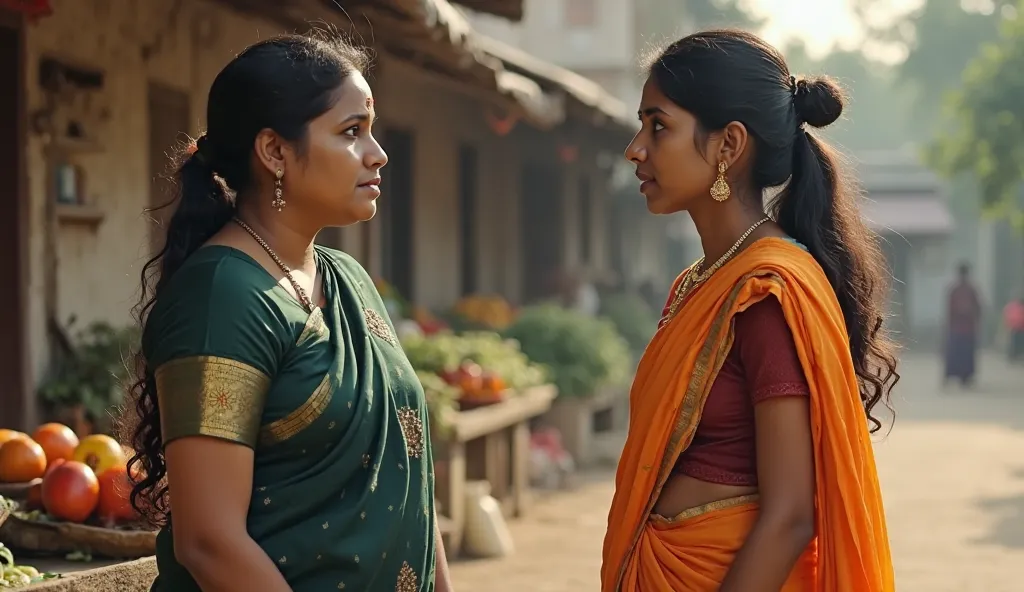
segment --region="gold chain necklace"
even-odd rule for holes
[[[233,221],[249,234],[265,251],[274,261],[280,268],[292,285],[301,303],[308,313],[312,313],[314,309],[314,305],[304,289],[298,283],[292,274],[291,270],[278,256],[265,240],[248,225],[237,217],[233,217]]]
[[[665,320],[671,320],[677,314],[681,304],[689,293],[709,279],[713,274],[732,258],[748,237],[761,225],[771,220],[766,216],[747,229],[730,248],[712,265],[702,272],[697,271],[704,262],[704,257],[700,258],[691,268],[679,285],[675,293],[667,314]]]

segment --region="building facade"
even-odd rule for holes
[[[12,279],[2,293],[6,332],[0,341],[6,386],[0,397],[0,425],[31,426],[37,419],[34,390],[50,370],[56,341],[95,320],[121,327],[132,322],[130,310],[138,298],[141,267],[159,243],[162,230],[142,211],[171,199],[165,179],[171,154],[202,131],[207,91],[222,66],[247,45],[272,33],[306,29],[310,21],[330,24],[372,41],[377,61],[370,80],[384,121],[378,132],[390,155],[379,216],[369,224],[325,231],[318,241],[350,251],[374,274],[392,282],[425,308],[445,308],[465,292],[492,291],[519,302],[527,279],[536,275],[526,262],[539,244],[559,248],[540,264],[563,267],[581,249],[602,258],[603,207],[609,173],[598,158],[601,152],[628,139],[631,130],[614,98],[553,64],[512,65],[480,48],[479,36],[448,0],[342,1],[340,10],[329,3],[216,0],[150,2],[143,0],[39,0],[48,10],[34,18],[0,8],[0,112],[10,125],[0,126],[0,148],[6,156],[8,210],[0,267]],[[544,197],[549,221],[539,241],[522,226],[524,185],[537,167],[559,172],[529,194]],[[515,17],[519,3],[507,0],[465,0],[470,5]],[[585,218],[580,217],[578,182],[589,186]]]

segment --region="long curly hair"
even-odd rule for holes
[[[716,30],[693,34],[673,43],[651,61],[648,74],[666,96],[698,119],[695,141],[699,147],[708,134],[738,120],[747,127],[756,149],[750,176],[758,190],[783,187],[765,208],[789,236],[805,245],[822,268],[839,301],[850,338],[850,350],[859,383],[859,391],[872,434],[883,426],[872,410],[881,402],[891,411],[890,392],[899,379],[895,342],[883,328],[890,276],[878,237],[862,222],[857,205],[859,194],[845,179],[838,153],[806,127],[822,128],[836,121],[843,114],[844,98],[840,88],[829,78],[798,78],[792,75],[781,53],[755,35],[740,30]]]
[[[369,64],[369,55],[336,35],[286,35],[269,38],[245,49],[220,72],[210,88],[207,110],[207,133],[176,156],[174,179],[178,191],[174,199],[160,208],[175,208],[166,228],[166,239],[160,251],[144,265],[141,274],[141,295],[133,313],[143,332],[142,346],[134,354],[134,381],[129,388],[128,404],[121,416],[122,438],[130,441],[135,451],[127,466],[134,484],[129,498],[133,507],[155,525],[165,525],[170,513],[159,404],[154,379],[154,369],[147,363],[146,345],[154,336],[147,335],[147,319],[169,282],[188,257],[211,238],[235,215],[235,197],[245,195],[254,185],[251,157],[256,135],[267,128],[304,150],[308,123],[331,108],[343,81],[354,72],[364,73]]]

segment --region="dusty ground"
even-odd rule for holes
[[[876,447],[900,592],[1003,592],[1024,591],[1024,368],[1007,366],[1000,358],[985,358],[978,387],[972,392],[941,392],[937,360],[916,355],[905,359],[902,368],[904,377],[895,394],[898,417],[895,428]],[[612,493],[611,472],[589,475],[578,489],[539,501],[528,517],[511,524],[518,552],[511,558],[495,561],[459,561],[452,566],[456,587],[460,592],[597,591],[601,548],[607,509]]]

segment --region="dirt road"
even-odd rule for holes
[[[939,368],[935,359],[908,355],[901,368],[904,377],[895,394],[898,417],[894,431],[876,445],[900,592],[1024,592],[1024,367],[1011,368],[995,357],[985,358],[978,387],[972,392],[940,391]],[[458,592],[556,592],[597,591],[601,544],[612,490],[611,472],[589,475],[578,489],[539,502],[528,517],[511,524],[517,547],[516,556],[503,560],[461,561],[452,566]]]

